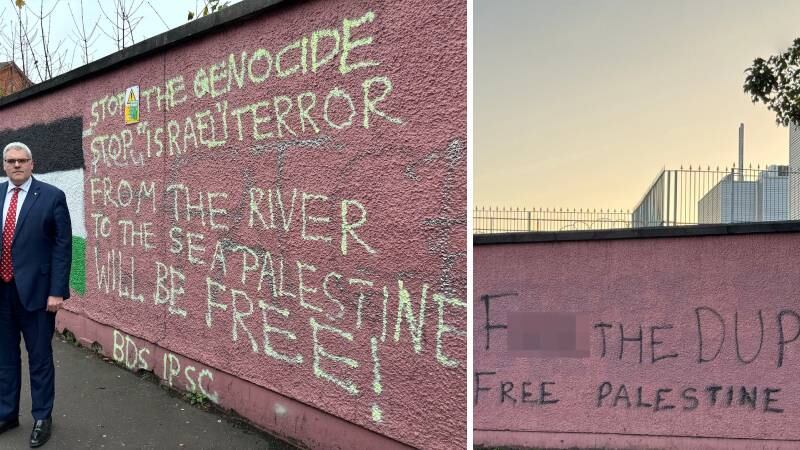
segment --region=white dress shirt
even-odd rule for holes
[[[27,181],[20,186],[21,189],[18,194],[18,201],[16,211],[15,224],[18,222],[20,211],[30,189],[32,182],[32,176]],[[2,222],[0,225],[0,230],[5,227],[5,221],[13,194],[13,189],[16,187],[9,179],[7,191],[3,207]]]

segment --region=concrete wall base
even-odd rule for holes
[[[111,327],[67,310],[61,310],[57,315],[56,327],[59,332],[69,331],[82,346],[93,348],[132,371],[149,370],[163,382],[180,391],[199,391],[205,393],[220,408],[234,411],[256,427],[297,445],[317,449],[346,449],[359,448],[408,449],[408,446],[272,391],[165,349],[156,344],[124,333]]]

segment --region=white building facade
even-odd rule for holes
[[[788,197],[789,205],[788,210],[790,220],[800,220],[800,127],[792,123],[789,127],[789,167],[790,173],[788,177]]]

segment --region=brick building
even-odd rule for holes
[[[11,94],[24,89],[32,85],[33,84],[25,75],[14,62],[0,62],[0,97]]]

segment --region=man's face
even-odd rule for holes
[[[25,151],[18,149],[11,149],[6,153],[3,164],[5,172],[9,179],[14,185],[19,186],[23,184],[31,177],[33,166],[33,161],[30,159]]]

